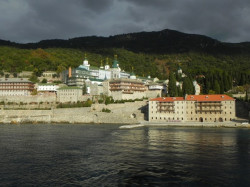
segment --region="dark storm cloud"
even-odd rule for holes
[[[224,41],[238,42],[243,41],[250,41],[250,37],[248,33],[250,29],[250,3],[246,0],[184,0],[0,0],[0,38],[20,42],[27,42],[38,41],[44,39],[62,38],[64,39],[81,36],[92,35],[106,36],[111,35],[131,32],[148,31],[154,31],[168,28],[190,33],[203,34]]]
[[[211,0],[207,1],[193,0],[171,0],[167,1],[163,0],[157,0],[153,1],[147,0],[119,0],[129,2],[131,7],[134,7],[130,11],[130,15],[135,17],[145,15],[143,20],[140,20],[141,24],[145,24],[146,29],[150,30],[154,28],[159,29],[170,28],[189,33],[204,34],[225,41],[243,41],[247,40],[250,41],[250,37],[247,34],[250,28],[250,4],[248,0],[241,0],[237,1],[233,0]],[[147,11],[147,14],[142,13]]]

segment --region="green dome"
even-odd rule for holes
[[[133,72],[129,75],[131,76],[135,76],[135,73]]]
[[[116,59],[113,61],[112,68],[118,68],[119,67],[119,63]]]

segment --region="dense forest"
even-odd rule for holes
[[[201,84],[203,93],[223,93],[235,86],[242,86],[250,83],[250,46],[248,42],[235,44],[221,42],[205,36],[181,33],[177,31],[167,30],[157,32],[147,32],[127,34],[108,37],[84,37],[65,40],[47,40],[36,43],[21,44],[0,40],[0,73],[3,74],[3,71],[13,73],[17,73],[23,71],[33,71],[35,75],[39,76],[44,71],[53,70],[59,73],[66,69],[70,66],[75,68],[83,62],[85,52],[91,66],[100,66],[102,61],[104,62],[108,57],[111,65],[114,53],[118,55],[118,60],[122,69],[126,71],[132,71],[132,66],[135,73],[139,76],[146,76],[157,77],[160,79],[175,79],[175,81],[182,81],[184,87],[194,80]],[[178,76],[177,71],[180,67],[187,76],[186,79]],[[174,95],[180,95],[184,92],[189,93],[193,91],[183,87],[180,93]]]

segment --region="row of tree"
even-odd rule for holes
[[[168,95],[172,97],[177,96],[184,96],[187,94],[195,94],[195,89],[193,83],[195,79],[201,87],[201,94],[223,94],[231,90],[234,85],[237,84],[233,78],[233,75],[226,72],[227,71],[223,71],[221,72],[208,72],[201,76],[197,76],[193,77],[189,75],[187,75],[183,77],[177,72],[176,73],[170,72],[169,77],[168,91]],[[241,83],[245,85],[249,83],[245,78],[244,81],[240,79]],[[176,86],[177,81],[182,84],[182,89],[180,86]],[[241,76],[242,78],[242,74],[238,74]]]

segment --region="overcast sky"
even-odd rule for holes
[[[250,41],[250,0],[0,0],[0,39],[8,40],[18,42],[35,42],[46,39],[67,39],[75,37],[96,35],[99,36],[107,36],[125,33],[145,31],[157,31],[165,29],[171,29],[189,33],[206,35],[221,41],[232,42],[237,42]]]

